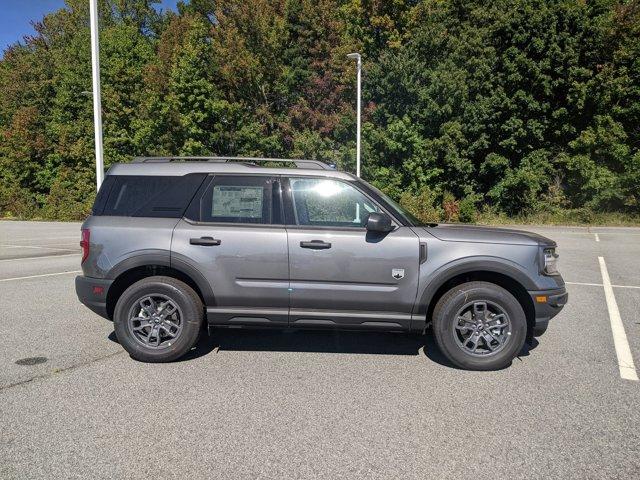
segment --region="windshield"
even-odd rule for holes
[[[396,214],[402,217],[408,221],[412,226],[435,226],[435,224],[421,221],[410,212],[388,196],[384,193],[372,185],[360,179],[361,182],[378,195],[393,209]]]

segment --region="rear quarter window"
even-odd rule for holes
[[[205,174],[190,174],[182,176],[108,176],[97,197],[94,206],[93,215],[176,218],[180,218],[205,177]]]

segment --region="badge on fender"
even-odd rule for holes
[[[403,269],[398,269],[400,268],[396,269],[392,269],[392,277],[397,280],[402,279],[405,275],[405,270]]]

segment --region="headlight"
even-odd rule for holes
[[[559,255],[556,252],[555,248],[545,248],[543,252],[544,256],[544,270],[543,270],[546,275],[555,275],[559,274],[557,267],[558,263],[558,259]]]

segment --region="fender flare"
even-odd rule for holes
[[[212,306],[216,305],[214,293],[211,284],[196,266],[191,263],[184,256],[173,253],[171,256],[171,268],[179,271],[191,278],[195,282],[203,296],[205,306]]]
[[[429,274],[430,279],[419,295],[419,299],[416,306],[415,314],[425,315],[435,294],[446,282],[460,274],[478,272],[484,272],[497,273],[511,278],[526,290],[536,290],[537,286],[524,267],[512,261],[495,257],[476,256],[457,260],[444,265],[431,274]]]
[[[191,279],[198,287],[203,296],[206,305],[215,305],[214,295],[211,287],[205,276],[202,274],[198,268],[167,250],[147,250],[143,252],[135,254],[121,261],[110,269],[105,278],[114,280],[127,271],[139,267],[154,265],[168,267],[178,271]]]
[[[157,265],[170,267],[170,252],[167,250],[154,249],[152,250],[146,250],[135,253],[120,261],[112,267],[105,276],[106,279],[114,280],[122,274],[134,268],[150,265]]]

